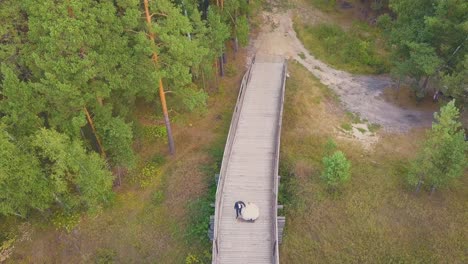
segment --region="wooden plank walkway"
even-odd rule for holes
[[[277,263],[275,252],[277,245],[276,217],[277,187],[275,183],[277,170],[277,145],[279,137],[278,124],[281,117],[284,73],[284,59],[278,58],[259,56],[251,67],[249,79],[246,83],[235,130],[229,132],[234,134],[231,138],[232,142],[230,153],[225,153],[228,157],[226,168],[226,172],[221,176],[223,183],[218,186],[219,197],[216,220],[217,230],[213,246],[213,263],[253,263],[257,264],[266,263]],[[252,202],[259,206],[260,214],[259,218],[253,223],[236,220],[235,216],[234,203],[240,200],[246,202]],[[237,121],[233,117],[233,122]]]

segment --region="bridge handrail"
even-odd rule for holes
[[[282,75],[282,79],[280,101],[280,108],[277,126],[277,132],[275,144],[275,157],[273,166],[274,170],[273,177],[274,177],[273,196],[274,194],[273,217],[274,218],[273,225],[273,232],[275,239],[273,246],[273,255],[274,259],[272,263],[279,264],[279,247],[278,242],[279,238],[278,233],[278,223],[277,218],[278,202],[279,180],[278,176],[279,172],[279,166],[281,134],[282,122],[283,110],[283,106],[285,94],[285,86],[287,71],[287,63],[288,62],[284,61]]]
[[[219,223],[218,219],[222,212],[222,201],[223,197],[222,194],[224,186],[225,178],[225,174],[227,170],[229,158],[230,157],[239,119],[240,114],[242,107],[245,94],[244,90],[246,89],[247,85],[250,80],[252,67],[255,61],[255,56],[254,56],[248,69],[244,75],[242,79],[236,103],[229,130],[224,151],[219,177],[217,185],[215,205],[214,227],[213,236],[212,259],[212,263],[217,263],[218,245],[219,241],[218,234],[218,229]]]

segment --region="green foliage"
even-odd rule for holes
[[[160,179],[161,174],[161,170],[156,164],[152,163],[147,163],[135,177],[134,180],[135,181],[143,188],[147,187],[153,183],[156,180]]]
[[[2,2],[2,8],[0,8],[0,17],[3,23],[0,24],[0,62],[2,62],[11,65],[18,65],[18,57],[20,49],[26,38],[27,19],[23,10],[21,1],[7,0]]]
[[[302,52],[297,55],[303,60],[305,60],[306,57],[304,53]]]
[[[180,89],[192,82],[192,76],[190,72],[191,67],[199,65],[204,57],[208,54],[208,48],[200,44],[203,39],[203,34],[199,37],[193,33],[198,29],[194,27],[200,23],[192,24],[190,18],[185,16],[180,8],[169,0],[150,1],[151,13],[166,14],[156,19],[151,30],[158,36],[158,41],[157,45],[151,44],[155,50],[159,55],[159,61],[158,65],[165,65],[158,68],[160,76],[174,86],[175,89]],[[199,13],[196,19],[199,19],[200,15]]]
[[[336,0],[310,0],[308,1],[317,8],[323,11],[331,11],[335,10],[336,4]]]
[[[458,99],[457,103],[462,106],[466,106],[468,102],[468,86],[466,85],[468,82],[468,54],[466,54],[463,62],[458,64],[453,72],[445,72],[441,74],[442,78],[442,82],[444,85],[444,90],[450,95]]]
[[[113,165],[129,167],[133,167],[135,164],[135,157],[132,149],[133,135],[131,124],[127,124],[122,118],[116,117],[110,117],[109,114],[100,114],[96,120],[97,130],[103,140],[104,149],[111,160]]]
[[[237,21],[236,35],[237,35],[239,43],[242,47],[248,46],[250,28],[249,27],[248,21],[246,17],[247,16],[240,16]]]
[[[352,131],[352,125],[349,123],[342,123],[341,126],[342,129],[346,131]]]
[[[3,64],[1,68],[1,73],[3,76],[3,81],[0,85],[0,96],[3,98],[0,101],[0,118],[3,123],[7,125],[10,131],[15,132],[16,136],[21,137],[32,134],[37,129],[43,125],[43,120],[40,119],[38,115],[44,108],[44,103],[42,99],[31,84],[20,81],[14,72],[10,68]]]
[[[69,233],[79,224],[80,220],[80,215],[76,213],[71,213],[59,212],[54,215],[54,216],[52,220],[53,225],[58,229],[56,230],[64,230],[68,233]]]
[[[371,8],[376,11],[381,10],[388,7],[389,1],[391,0],[373,0],[371,4]]]
[[[188,111],[191,112],[198,109],[201,110],[201,109],[205,109],[208,97],[208,94],[202,90],[198,89],[195,85],[192,85],[192,87],[181,90],[177,95],[177,96]]]
[[[117,258],[117,254],[115,250],[109,249],[98,249],[95,254],[94,261],[94,263],[99,264],[110,264],[115,263]]]
[[[33,0],[21,1],[3,0],[0,11],[0,68],[0,215],[14,215],[25,217],[33,210],[43,211],[50,208],[69,214],[82,211],[96,211],[112,200],[112,176],[108,167],[134,167],[136,160],[132,147],[134,138],[133,124],[129,122],[137,97],[150,101],[156,100],[158,79],[162,79],[166,88],[173,92],[174,96],[168,96],[169,108],[191,111],[204,110],[209,96],[193,84],[196,78],[211,72],[213,59],[223,53],[226,40],[233,34],[238,35],[242,45],[247,42],[249,29],[246,16],[250,13],[246,0],[226,1],[224,11],[214,7],[210,8],[205,22],[198,10],[198,1],[176,1],[166,0],[150,1],[150,11],[153,15],[150,28],[144,22],[141,1],[135,0],[102,1],[72,0],[59,2],[52,0],[37,1]],[[157,125],[145,128],[143,135],[147,139],[167,140],[165,127]],[[150,174],[159,174],[159,163],[156,168],[148,167],[138,177],[143,186],[151,183]],[[108,163],[98,155],[89,151],[97,149],[95,145],[96,138],[101,139]],[[156,36],[154,44],[147,38],[149,29]],[[151,58],[153,51],[159,56],[155,65]],[[96,136],[90,127],[94,124]]]
[[[153,205],[157,206],[161,204],[164,201],[165,197],[164,192],[160,190],[156,190],[152,195],[151,200]]]
[[[336,25],[328,24],[321,24],[313,26],[306,26],[296,19],[294,25],[296,31],[298,36],[307,48],[316,56],[335,66],[354,72],[377,73],[385,72],[387,67],[382,56],[376,52],[375,40],[370,36],[360,33],[362,30],[358,28],[358,24],[354,25],[353,31],[346,32]]]
[[[38,158],[44,162],[42,171],[46,176],[49,188],[58,204],[66,210],[75,210],[84,209],[94,211],[100,209],[102,205],[110,202],[113,196],[111,188],[112,188],[113,177],[107,169],[104,161],[95,153],[87,153],[78,141],[71,141],[68,137],[53,130],[42,129],[37,132],[32,140],[31,144],[34,153]]]
[[[191,254],[187,255],[187,256],[185,260],[185,264],[191,264],[202,263],[199,258],[196,255]]]
[[[209,45],[214,53],[214,57],[221,55],[224,50],[225,42],[229,38],[230,34],[228,25],[223,21],[221,15],[216,9],[210,8],[208,11],[207,19],[208,33],[208,37]]]
[[[211,262],[211,253],[208,251],[204,251],[202,255],[201,256],[194,254],[190,253],[186,256],[185,263],[186,264],[190,264],[207,263]]]
[[[224,20],[226,24],[230,25],[231,29],[231,36],[234,40],[236,37],[242,47],[248,45],[249,35],[249,25],[247,17],[250,11],[250,6],[247,1],[241,0],[231,0],[229,1],[225,1],[223,10],[221,12]]]
[[[167,141],[167,133],[166,129],[164,125],[154,125],[150,126],[145,126],[143,129],[143,133],[145,138],[149,140],[154,139],[158,139]]]
[[[335,152],[335,151],[337,148],[337,146],[335,142],[332,138],[328,138],[326,143],[325,146],[325,155],[330,155]]]
[[[4,126],[0,126],[0,215],[15,215],[23,217],[32,209],[43,210],[49,207],[52,200],[52,193],[49,188],[49,184],[41,170],[40,164],[40,160],[34,156],[24,152],[22,148],[23,142],[16,142],[12,136],[6,132]]]
[[[236,65],[232,64],[227,64],[226,67],[225,72],[226,70],[226,76],[229,77],[234,77],[238,72],[238,68],[237,70]]]
[[[380,129],[381,127],[381,125],[376,123],[370,123],[372,124],[368,124],[368,130],[373,133]]]
[[[444,187],[451,183],[456,178],[462,176],[464,171],[467,167],[467,162],[466,153],[468,150],[468,144],[464,140],[464,133],[461,128],[461,124],[458,120],[459,116],[459,111],[455,106],[454,101],[452,101],[442,108],[440,113],[435,114],[436,122],[433,123],[432,128],[424,145],[417,158],[412,162],[408,177],[408,182],[415,187],[418,183],[437,188]]]
[[[398,77],[413,77],[417,93],[420,95],[425,94],[429,78],[439,79],[445,76],[456,76],[465,71],[465,57],[467,53],[466,43],[468,32],[467,22],[468,16],[468,2],[453,0],[444,1],[432,0],[395,0],[390,2],[390,7],[397,17],[390,26],[388,17],[381,18],[381,22],[387,29],[389,42],[393,48],[392,60],[394,65],[394,71]],[[457,81],[453,83],[446,79],[445,86],[440,87],[444,92],[454,97],[462,103],[466,101],[466,87]]]
[[[350,178],[350,168],[351,164],[346,158],[343,152],[337,150],[333,155],[324,157],[323,162],[324,170],[321,177],[327,184],[329,186],[333,188],[338,186],[346,181]]]

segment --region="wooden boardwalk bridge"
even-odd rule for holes
[[[278,185],[279,181],[278,172],[280,136],[286,73],[286,64],[284,58],[257,55],[242,81],[227,140],[217,187],[215,210],[215,215],[210,226],[213,243],[212,259],[213,263],[253,263],[257,264],[266,263],[279,263],[278,246],[284,224],[284,217],[277,217]],[[234,203],[240,200],[246,202],[252,202],[259,206],[260,214],[259,218],[253,223],[236,220],[234,207]]]

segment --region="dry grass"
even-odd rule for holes
[[[416,195],[405,185],[406,164],[420,144],[424,131],[415,131],[405,134],[380,134],[380,140],[371,150],[365,150],[360,143],[337,138],[336,128],[347,118],[337,103],[324,93],[324,88],[303,68],[297,64],[290,63],[289,70],[291,75],[287,83],[284,123],[282,134],[281,159],[282,191],[281,202],[285,203],[287,222],[284,239],[280,249],[281,263],[466,263],[467,259],[468,232],[467,217],[467,176],[446,190],[440,190],[431,197],[426,191]],[[333,138],[337,143],[340,150],[344,151],[352,163],[352,177],[337,193],[330,194],[319,178],[324,147],[328,138]],[[314,98],[324,98],[317,104]]]

